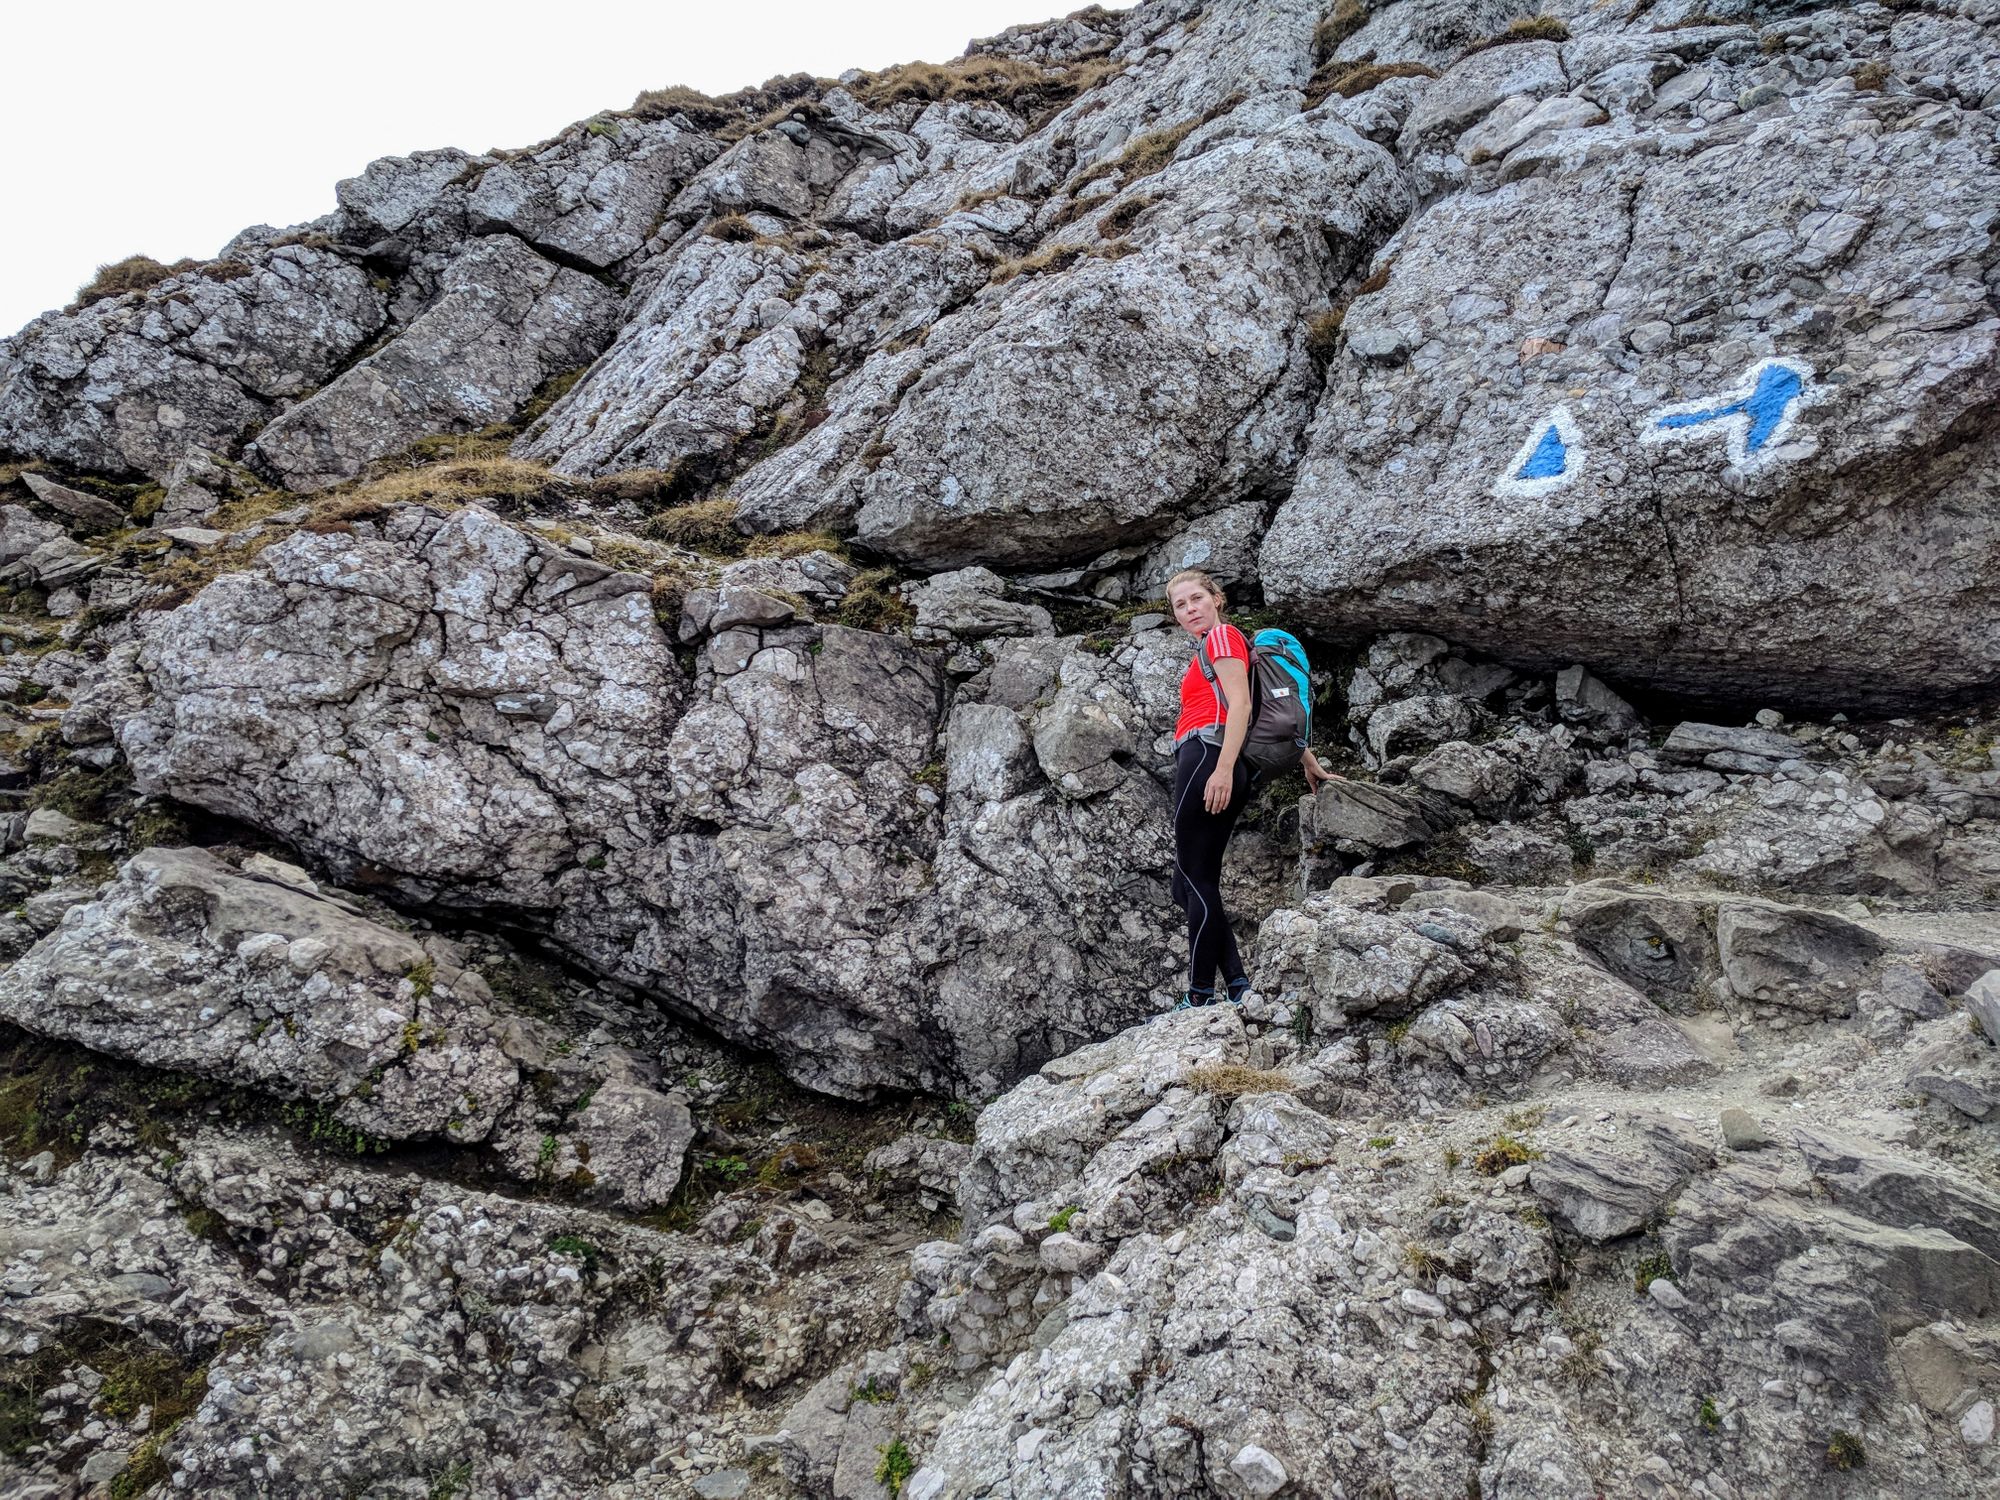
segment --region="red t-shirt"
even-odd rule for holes
[[[1197,658],[1192,656],[1181,683],[1180,712],[1175,731],[1177,741],[1192,730],[1226,723],[1227,704],[1210,685]],[[1235,626],[1224,623],[1209,630],[1203,642],[1211,665],[1230,658],[1244,662],[1247,670],[1250,653],[1245,637]]]

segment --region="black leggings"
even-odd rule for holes
[[[1236,764],[1229,807],[1217,815],[1205,810],[1203,792],[1220,759],[1220,747],[1196,737],[1184,741],[1176,750],[1174,798],[1175,875],[1171,890],[1188,917],[1190,988],[1212,990],[1219,965],[1225,982],[1239,981],[1246,975],[1233,933],[1222,905],[1219,883],[1225,849],[1248,796],[1252,777],[1240,758]]]

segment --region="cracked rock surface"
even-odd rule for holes
[[[1994,450],[2000,16],[1986,0],[1799,6],[1503,0],[1153,0],[1006,30],[946,65],[780,79],[720,100],[663,88],[521,151],[425,150],[368,164],[312,225],[248,228],[213,258],[94,288],[0,345],[0,1491],[39,1500],[321,1493],[378,1500],[951,1500],[1990,1496],[2000,1477],[2000,735]],[[1241,624],[1296,629],[1315,664],[1314,750],[1337,777],[1262,785],[1231,843],[1224,895],[1256,984],[1242,1004],[1176,1010],[1186,961],[1171,844],[1172,729],[1191,646],[1155,595],[1185,565],[1215,570]]]

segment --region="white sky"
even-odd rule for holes
[[[99,264],[139,252],[163,261],[212,255],[246,225],[298,223],[334,209],[333,184],[381,156],[450,145],[473,151],[527,145],[601,109],[625,107],[640,90],[679,82],[716,94],[799,70],[830,77],[848,68],[956,57],[970,39],[1074,9],[1084,0],[597,0],[488,0],[482,4],[411,0],[181,0],[97,0],[88,6],[15,0],[0,6],[0,56],[9,62],[0,94],[0,202],[0,337],[69,298]]]

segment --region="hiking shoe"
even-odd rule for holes
[[[1213,990],[1196,990],[1191,988],[1185,991],[1174,1007],[1176,1011],[1215,1004],[1217,997]]]

